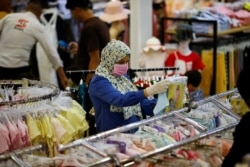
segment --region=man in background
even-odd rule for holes
[[[56,71],[59,77],[60,83],[64,89],[67,85],[68,80],[66,76],[63,68],[63,64],[57,52],[57,48],[53,47],[52,43],[52,39],[46,34],[45,27],[39,22],[39,18],[42,12],[42,8],[39,2],[33,1],[27,4],[26,12],[22,13],[13,13],[9,14],[0,20],[0,71],[0,79],[20,79],[24,78],[33,79],[31,72],[31,66],[29,62],[30,58],[30,54],[32,49],[36,42],[40,42],[41,45],[45,51],[53,67]]]
[[[75,66],[79,67],[83,70],[95,70],[98,65],[99,65],[100,61],[101,50],[103,49],[110,40],[109,31],[108,26],[102,21],[97,17],[94,16],[92,9],[93,4],[92,4],[90,0],[67,0],[66,7],[68,9],[70,9],[73,18],[80,22],[84,24],[81,30],[81,35],[78,44],[76,42],[72,42],[69,44],[72,51],[73,49],[77,54],[75,60]],[[86,84],[88,84],[93,76],[93,74],[89,73],[85,76],[84,80]]]

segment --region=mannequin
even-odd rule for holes
[[[188,41],[180,41],[178,47],[178,51],[182,54],[180,55],[186,56],[190,55],[192,51],[191,50],[189,46],[190,42],[190,40],[186,40]]]
[[[179,75],[183,75],[188,71],[193,70],[197,70],[201,72],[201,71],[205,66],[201,60],[200,56],[195,52],[190,49],[189,45],[194,36],[194,34],[191,26],[187,24],[181,24],[177,25],[175,36],[174,36],[178,43],[178,47],[177,51],[175,51],[169,54],[169,56],[165,61],[165,66],[168,67],[179,67],[179,70],[172,71],[168,70],[168,75],[179,74]]]
[[[164,66],[164,60],[165,60],[167,55],[165,51],[165,47],[161,45],[160,41],[159,39],[155,37],[151,37],[146,41],[146,45],[143,49],[140,56],[139,65],[140,68],[146,68],[144,69],[151,68],[163,68]],[[146,76],[164,76],[166,72],[162,71],[151,71],[149,72],[141,72],[137,75]]]
[[[122,21],[120,19],[119,21],[115,21],[111,23],[110,30],[109,28],[110,37],[111,41],[113,39],[115,39],[123,41],[124,39],[124,37],[125,27]]]
[[[126,33],[127,28],[126,25],[126,20],[128,17],[129,12],[130,14],[130,10],[124,8],[122,3],[118,0],[112,0],[106,4],[104,12],[100,15],[100,19],[110,24],[110,30],[109,28],[110,38],[111,40],[114,39],[120,40],[126,43],[128,43],[128,42],[125,35]]]

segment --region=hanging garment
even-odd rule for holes
[[[226,52],[218,52],[217,55],[217,59],[216,63],[217,61],[216,68],[216,85],[215,92],[216,94],[224,92],[227,90],[227,85],[226,70],[225,53]]]
[[[58,82],[56,72],[57,71],[53,68],[51,63],[47,57],[45,52],[41,46],[40,43],[37,43],[36,48],[37,52],[36,57],[37,55],[38,68],[40,80],[41,81],[53,84],[57,86],[58,86]],[[57,9],[51,8],[52,9],[47,9],[41,16],[41,21],[45,26],[47,33],[49,33],[51,38],[53,41],[54,46],[51,47],[57,47],[57,42],[56,27],[56,23],[58,15],[58,13]],[[46,14],[51,15],[51,16],[49,20],[48,21],[45,17]]]
[[[209,96],[210,94],[211,85],[213,77],[213,54],[212,50],[202,50],[201,54],[202,60],[205,64],[205,68],[202,71],[202,78],[200,86],[203,91],[205,97]],[[217,65],[216,68],[216,77],[215,81],[216,81],[215,89],[215,93],[221,93],[227,90],[226,71],[225,57],[225,53],[223,52],[218,52],[216,58]]]
[[[234,69],[235,65],[234,67],[235,53],[234,55],[235,51],[234,49],[230,51],[229,52],[229,89],[233,89],[236,85],[235,74],[235,67]]]

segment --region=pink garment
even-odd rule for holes
[[[245,25],[249,25],[250,23],[250,12],[248,12],[245,10],[239,10],[235,12],[236,19],[238,19],[239,20],[241,25],[244,26]]]
[[[8,144],[8,147],[10,147],[11,143],[9,132],[9,131],[6,124],[1,124],[1,127],[4,133],[3,134],[5,137]]]
[[[31,146],[31,140],[29,136],[28,127],[25,121],[21,121],[23,125],[25,131],[25,135],[23,141],[25,141],[25,146],[27,147]]]
[[[191,125],[189,125],[190,137],[192,137],[196,135],[196,132],[193,126]]]
[[[3,129],[3,125],[1,123],[0,126],[0,154],[1,154],[8,151],[9,149],[9,144],[6,138],[5,129]]]
[[[21,133],[18,128],[17,122],[12,122],[12,123],[15,128],[17,132],[16,139],[15,140],[14,149],[18,149],[23,147],[22,146],[23,141],[22,143]]]
[[[213,12],[215,10],[216,13],[218,13],[226,15],[230,17],[235,17],[235,12],[227,7],[225,6],[217,6],[219,7],[215,7],[214,10],[212,8]]]
[[[240,19],[249,19],[250,15],[250,12],[247,11],[242,9],[243,10],[239,10],[235,12],[235,16]]]
[[[15,150],[17,147],[16,142],[15,144],[18,132],[17,127],[13,124],[11,123],[13,122],[8,121],[7,123],[7,127],[9,131],[10,141],[11,141],[10,150]]]
[[[17,121],[17,125],[21,138],[21,142],[20,140],[21,147],[25,147],[26,145],[26,134],[25,123],[21,120],[20,119]]]
[[[126,148],[126,155],[131,156],[139,155],[142,154],[138,151],[132,148]]]

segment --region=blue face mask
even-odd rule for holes
[[[128,63],[124,63],[126,64],[114,64],[114,68],[112,74],[118,76],[122,76],[126,74],[128,70]]]

